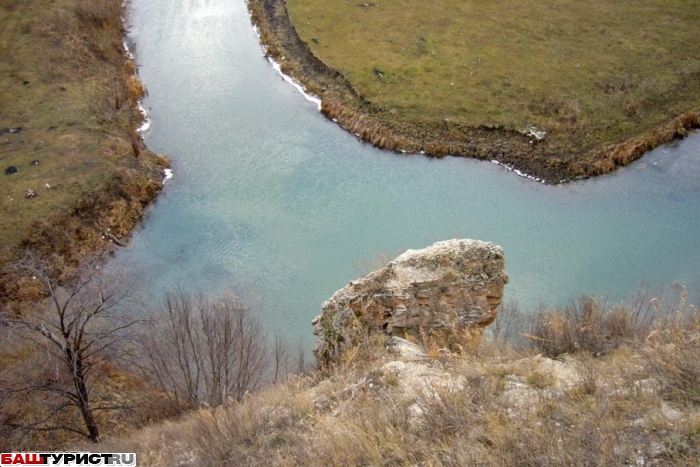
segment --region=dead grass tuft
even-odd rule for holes
[[[562,310],[555,310],[551,309],[539,312],[535,316],[532,330],[529,338],[536,349],[549,357],[556,357],[565,353],[588,352],[595,356],[605,355],[622,344],[626,340],[633,338],[635,334],[635,319],[626,307],[617,307],[608,312],[599,306],[597,300],[591,297],[584,297]]]
[[[655,323],[646,340],[648,345],[645,351],[645,355],[652,374],[659,380],[663,382],[662,391],[670,398],[691,404],[696,404],[700,403],[700,350],[700,314],[696,313],[686,320],[681,315],[673,322]]]
[[[126,81],[126,87],[129,100],[134,105],[146,95],[145,88],[140,80],[137,76],[133,75],[129,75]]]

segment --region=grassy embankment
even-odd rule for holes
[[[60,254],[69,262],[84,253],[104,246],[109,239],[108,231],[117,239],[127,235],[141,217],[145,206],[152,201],[161,186],[162,171],[168,160],[146,150],[136,130],[142,119],[136,104],[145,91],[135,74],[135,64],[126,57],[122,45],[124,30],[121,19],[122,0],[56,0],[51,2],[7,0],[0,4],[0,174],[0,270],[26,248]],[[4,293],[16,292],[17,283],[6,276]],[[5,170],[10,166],[18,167],[18,173],[5,176]],[[28,188],[37,193],[35,198],[25,198]],[[11,132],[5,128],[22,128]]]
[[[18,272],[14,265],[28,249],[37,257],[51,256],[51,264],[68,270],[78,263],[81,257],[99,250],[129,234],[162,187],[163,169],[168,163],[167,159],[146,150],[136,130],[143,120],[137,106],[145,91],[136,75],[136,67],[123,50],[122,0],[3,0],[0,4],[0,304],[2,312],[33,313],[45,293],[38,281]],[[126,414],[101,413],[98,417],[107,432],[116,432],[170,412],[158,406],[163,396],[120,369],[103,365],[102,372],[107,375],[96,392],[116,405],[129,403],[134,409]],[[52,409],[46,398],[26,396],[3,408],[0,418],[1,443],[6,450],[20,448],[27,442],[36,447],[59,446],[71,437],[64,432],[36,431],[28,437],[16,428],[24,422],[39,419]],[[17,374],[22,378],[46,370],[47,357],[34,347],[3,340],[0,366],[4,375]],[[17,173],[5,175],[9,167],[18,168]],[[34,190],[36,197],[26,198],[27,190]],[[76,421],[69,418],[67,426]]]
[[[422,361],[406,361],[385,351],[386,339],[370,339],[329,374],[290,378],[287,382],[216,409],[204,408],[178,421],[155,426],[104,443],[102,450],[136,452],[141,466],[184,465],[210,467],[235,465],[304,466],[554,466],[695,466],[700,453],[700,367],[698,360],[700,323],[697,313],[688,315],[683,293],[668,308],[647,296],[632,307],[616,307],[604,311],[599,304],[586,298],[563,310],[543,312],[528,319],[513,309],[502,311],[492,333],[476,350],[460,355],[429,347]],[[502,346],[503,339],[525,334],[530,345]]]
[[[293,29],[283,24],[288,13],[280,0],[254,0],[249,5],[270,54],[310,90],[324,98],[323,112],[363,138],[387,149],[423,150],[435,156],[450,154],[498,160],[552,182],[606,173],[637,158],[651,148],[685,135],[688,129],[700,126],[700,44],[696,39],[700,8],[698,2],[653,0],[610,2],[599,0],[583,3],[570,0],[547,2],[442,0],[438,2],[398,1],[364,3],[322,0],[290,0],[286,2]],[[304,55],[310,53],[341,75],[336,77]],[[521,134],[530,128],[545,131],[546,135],[539,143],[534,136]],[[301,46],[291,37],[296,31],[305,45]]]

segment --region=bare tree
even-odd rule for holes
[[[272,351],[273,355],[273,362],[271,378],[272,384],[276,384],[289,373],[290,360],[289,347],[286,340],[279,334],[276,332]]]
[[[105,274],[101,268],[106,258],[104,254],[97,254],[86,259],[75,268],[61,267],[56,257],[42,258],[27,256],[18,268],[34,280],[41,281],[46,289],[48,299],[34,309],[18,313],[5,308],[0,315],[0,323],[6,332],[4,337],[30,343],[28,349],[36,358],[28,360],[33,367],[28,371],[5,372],[0,382],[0,393],[6,396],[11,395],[29,397],[30,394],[43,393],[45,401],[53,403],[48,407],[42,408],[41,416],[29,423],[18,426],[16,430],[64,430],[79,434],[94,442],[100,442],[100,432],[95,415],[97,411],[117,408],[114,404],[92,400],[93,391],[106,363],[117,361],[127,350],[125,343],[139,320],[128,318],[125,309],[131,288],[126,286],[121,278]],[[77,414],[83,425],[74,423]]]
[[[248,391],[256,389],[263,381],[269,367],[267,337],[259,320],[254,316],[233,297],[215,300],[200,296],[192,298],[182,290],[166,294],[162,311],[155,317],[153,326],[142,340],[144,356],[144,376],[157,384],[173,397],[175,404],[182,409],[206,403],[211,406],[223,404],[230,398],[239,399]],[[277,356],[283,358],[283,352]]]

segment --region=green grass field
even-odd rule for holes
[[[438,0],[431,2],[412,0],[381,0],[370,3],[336,0],[287,0],[287,6],[293,25],[316,56],[345,75],[360,93],[391,120],[432,123],[446,120],[472,127],[500,126],[519,131],[530,125],[547,132],[546,141],[564,151],[577,152],[590,151],[605,144],[617,143],[648,131],[686,111],[700,108],[700,2],[689,0],[591,0],[584,2],[572,0],[537,2],[522,0]]]

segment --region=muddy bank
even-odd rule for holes
[[[688,130],[700,127],[700,111],[690,111],[649,131],[628,140],[602,147],[594,147],[576,152],[546,139],[539,140],[533,134],[500,127],[469,127],[448,121],[438,122],[402,120],[391,112],[367,101],[342,74],[332,69],[312,53],[307,44],[302,41],[291,23],[284,0],[250,0],[248,4],[252,19],[258,30],[268,56],[280,64],[282,72],[291,76],[303,85],[307,92],[322,99],[321,110],[328,117],[363,140],[381,148],[398,152],[421,153],[434,157],[450,155],[496,161],[536,180],[554,184],[606,174],[639,158],[650,149],[687,135]]]

